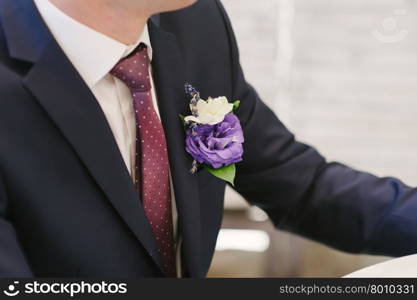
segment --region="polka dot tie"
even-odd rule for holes
[[[136,142],[136,154],[135,183],[144,205],[145,212],[153,231],[166,275],[174,278],[176,273],[175,261],[171,199],[169,176],[169,164],[166,140],[161,122],[153,106],[149,68],[150,60],[147,53],[147,46],[141,43],[136,50],[129,56],[121,60],[110,73],[125,83],[132,94],[137,127]]]

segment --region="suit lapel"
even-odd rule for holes
[[[162,121],[166,134],[172,175],[177,207],[179,216],[179,225],[183,242],[183,257],[185,261],[186,267],[190,276],[202,276],[201,269],[201,239],[200,210],[198,184],[197,177],[189,172],[192,160],[185,150],[185,132],[179,118],[179,114],[186,114],[189,110],[189,101],[184,91],[184,85],[186,81],[183,62],[178,44],[175,36],[161,29],[155,20],[149,21],[149,27],[151,40],[154,51],[153,66],[154,76],[156,83],[158,99],[158,105],[161,112]]]
[[[86,168],[119,214],[159,267],[161,262],[151,228],[109,126],[99,105],[91,92],[52,37],[32,1],[26,0],[0,0],[0,20],[4,29],[10,55],[14,58],[34,63],[23,82],[43,107],[67,140]],[[202,276],[201,263],[201,240],[200,209],[197,177],[189,173],[192,158],[186,153],[184,144],[185,133],[177,115],[186,113],[189,109],[188,101],[184,92],[185,75],[179,47],[175,36],[159,28],[159,18],[155,17],[149,23],[149,27],[154,54],[153,66],[158,97],[158,102],[167,139],[171,170],[179,218],[179,225],[183,242],[182,246],[186,268],[190,276]]]
[[[32,1],[22,0],[2,0],[3,12],[8,12],[0,18],[5,30],[9,49],[13,57],[34,63],[32,67],[22,82],[39,102],[71,145],[73,149],[118,213],[142,244],[158,266],[161,264],[153,234],[140,201],[110,128],[102,111],[94,96],[79,75],[52,37],[38,13]],[[37,40],[30,37],[35,34],[32,30],[36,30]],[[36,55],[26,49],[35,49]],[[27,43],[21,43],[22,38]]]

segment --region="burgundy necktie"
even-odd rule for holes
[[[135,173],[136,179],[135,183],[144,205],[145,212],[153,231],[166,275],[172,278],[176,275],[172,212],[169,175],[169,162],[166,141],[162,125],[153,105],[149,70],[150,60],[147,51],[147,47],[142,42],[132,54],[122,60],[112,69],[111,74],[125,83],[131,92],[136,119],[136,156]]]

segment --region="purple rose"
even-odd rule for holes
[[[216,169],[225,166],[238,162],[242,160],[244,139],[242,130],[239,119],[233,114],[229,112],[221,123],[214,125],[199,125],[194,130],[195,135],[191,129],[187,130],[186,145],[186,150],[197,162],[209,165]]]

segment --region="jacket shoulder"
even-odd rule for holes
[[[180,39],[185,40],[194,38],[198,38],[200,43],[217,39],[221,39],[226,34],[225,13],[220,1],[216,0],[199,0],[193,5],[187,8],[178,11],[160,14],[160,24],[163,29],[176,35]]]

